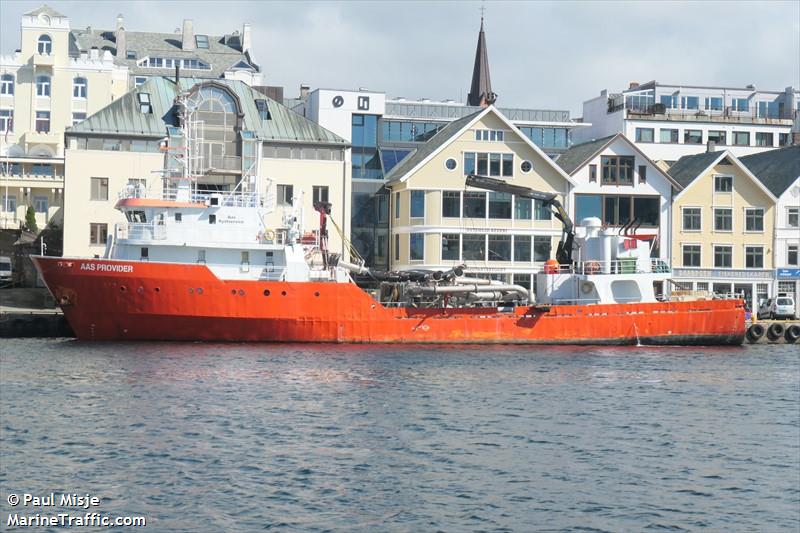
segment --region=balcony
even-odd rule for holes
[[[50,67],[54,66],[55,60],[55,56],[52,54],[41,54],[37,53],[32,56],[32,61],[35,66],[48,66]]]
[[[8,174],[4,172],[0,173],[0,186],[17,187],[50,187],[58,189],[63,189],[64,182],[64,178],[63,174],[55,173],[49,174],[33,173],[29,171],[25,171],[21,173]]]
[[[39,132],[31,131],[24,134],[24,142],[33,145],[37,144],[58,145],[62,142],[63,136],[63,132],[56,133],[52,131],[44,132]]]

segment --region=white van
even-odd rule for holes
[[[12,265],[11,258],[6,256],[0,256],[0,283],[11,282],[12,278]]]
[[[775,318],[796,319],[796,309],[793,297],[787,295],[779,294],[777,298],[775,298],[771,311],[772,316]]]
[[[785,293],[781,293],[776,297],[765,300],[759,308],[757,314],[758,319],[796,319],[796,307],[793,297]]]

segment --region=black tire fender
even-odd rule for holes
[[[746,335],[749,342],[754,343],[761,339],[766,331],[763,325],[759,324],[752,324],[748,329]]]
[[[800,337],[800,324],[792,324],[786,328],[785,335],[785,339],[787,343],[793,343],[797,342]]]
[[[778,322],[771,324],[767,331],[767,336],[770,341],[776,341],[784,335],[785,329],[784,325]]]

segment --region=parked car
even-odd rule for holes
[[[793,297],[781,293],[778,297],[765,300],[758,309],[757,316],[760,319],[796,319],[796,307]]]
[[[4,285],[11,282],[12,278],[12,267],[11,258],[6,256],[0,256],[0,285]]]

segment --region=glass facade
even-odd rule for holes
[[[353,114],[352,119],[352,179],[383,179],[383,174],[377,147],[377,116]]]
[[[388,241],[389,229],[388,225],[389,203],[389,195],[381,181],[371,182],[352,182],[352,244],[368,265],[384,269],[388,268]]]
[[[521,126],[519,129],[539,147],[545,149],[565,149],[569,147],[569,139],[570,137],[568,128],[544,127],[535,127]]]
[[[381,119],[381,142],[397,142],[416,143],[425,142],[434,136],[445,124],[440,122],[428,122],[406,121],[386,119]]]

